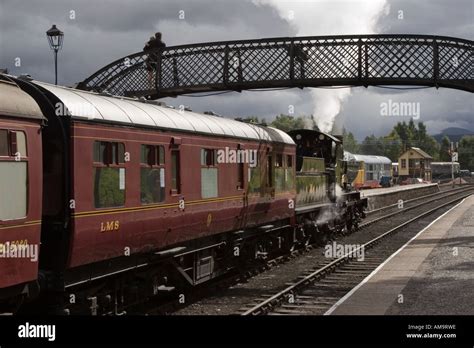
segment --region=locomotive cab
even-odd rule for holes
[[[313,130],[294,130],[287,133],[293,138],[297,146],[296,153],[297,157],[296,166],[299,195],[299,202],[302,204],[311,204],[325,202],[329,201],[336,202],[336,184],[341,185],[342,175],[342,155],[342,141],[336,137],[325,133]],[[319,166],[314,167],[315,162],[319,162]],[[320,191],[314,197],[314,191]]]

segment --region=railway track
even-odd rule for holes
[[[184,295],[186,299],[186,305],[182,304],[176,300],[176,296],[170,296],[171,298],[165,301],[161,300],[153,301],[143,304],[129,312],[128,314],[151,315],[167,315],[177,311],[206,297],[211,293],[218,291],[223,291],[231,286],[240,282],[245,282],[253,277],[273,268],[299,257],[312,250],[313,246],[310,245],[303,248],[295,250],[288,254],[278,256],[256,266],[245,270],[236,270],[230,271],[227,275],[219,277],[200,286],[181,292],[180,295]]]
[[[274,268],[277,268],[299,258],[304,258],[307,254],[312,252],[318,246],[310,245],[304,248],[298,249],[288,254],[278,256],[256,266],[245,270],[236,270],[223,277],[217,278],[210,282],[199,287],[180,292],[186,299],[186,304],[181,304],[176,298],[176,294],[170,294],[169,298],[162,300],[152,300],[151,302],[143,304],[128,312],[128,314],[163,315],[175,313],[206,299],[211,294],[220,293],[224,292],[235,285],[245,283],[254,277],[258,276]],[[439,197],[448,194],[450,195],[457,192],[461,192],[465,188],[461,189],[449,190],[449,192],[440,192],[405,201],[405,208],[401,209],[389,207],[395,211],[383,216],[376,216],[360,225],[358,230],[363,230],[370,225],[378,221],[397,215],[414,208],[416,201],[424,200],[435,197]],[[380,212],[390,210],[385,208],[379,209],[379,214],[368,214],[373,215],[380,215]]]
[[[378,217],[360,225],[360,229],[369,232],[378,229],[379,233],[374,237],[341,256],[335,259],[319,258],[318,262],[311,268],[301,273],[299,277],[278,292],[265,294],[239,309],[238,313],[244,315],[294,315],[323,314],[335,303],[420,230],[413,226],[442,209],[453,205],[470,195],[474,193],[474,186],[439,195],[427,195],[434,197],[399,211]],[[354,258],[363,251],[364,256],[363,260]]]

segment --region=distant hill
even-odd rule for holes
[[[468,135],[474,135],[474,131],[469,130],[467,129],[455,127],[445,128],[440,134],[433,135],[434,138],[440,143],[442,139],[445,135],[449,137],[451,141],[456,142],[458,142],[463,136]]]

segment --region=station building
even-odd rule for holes
[[[399,176],[402,180],[408,178],[420,178],[426,181],[432,181],[431,164],[433,158],[428,154],[424,151],[416,147],[412,147],[407,150],[400,155],[398,163],[399,163],[398,170]]]

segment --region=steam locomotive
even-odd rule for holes
[[[160,103],[87,92],[7,75],[0,76],[0,312],[27,312],[33,308],[37,312],[65,314],[71,313],[120,314],[136,303],[181,288],[191,288],[228,272],[314,242],[323,243],[338,233],[350,233],[363,217],[367,202],[346,186],[342,139],[314,130],[296,130],[286,133],[274,128],[240,122],[215,116],[174,109]]]

